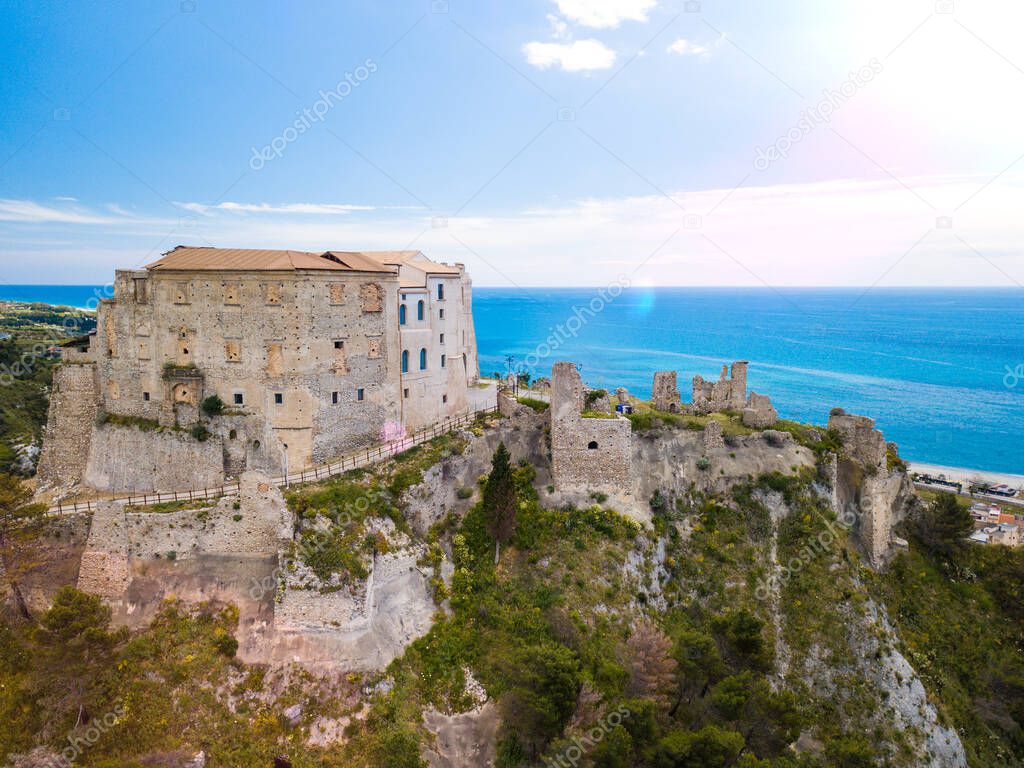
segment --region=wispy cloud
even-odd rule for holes
[[[568,72],[575,72],[607,69],[613,66],[617,56],[616,52],[596,40],[589,39],[566,43],[553,43],[531,42],[524,45],[523,50],[528,62],[539,69],[546,69],[557,66]]]
[[[214,206],[187,224],[134,217],[110,218],[98,229],[92,215],[34,214],[49,238],[60,236],[73,246],[26,248],[17,244],[21,226],[0,222],[0,277],[10,282],[33,282],[42,272],[85,283],[107,279],[113,268],[143,263],[145,257],[183,243],[233,247],[292,248],[304,250],[384,250],[414,246],[438,261],[465,261],[478,285],[557,285],[604,284],[625,272],[636,285],[920,285],[1011,285],[1024,282],[1024,223],[1018,215],[1024,179],[1006,174],[995,180],[983,175],[905,177],[904,181],[936,204],[939,212],[929,210],[894,179],[858,179],[697,190],[668,189],[672,197],[686,205],[685,216],[669,198],[658,194],[577,200],[563,205],[527,208],[512,213],[449,218],[446,226],[436,227],[427,211],[372,209],[357,215],[312,215],[260,204],[243,213]],[[970,205],[957,207],[976,194]]]
[[[281,204],[224,202],[213,205],[204,204],[195,202],[176,202],[175,204],[185,210],[203,215],[210,215],[218,211],[225,211],[239,213],[295,214],[318,215],[346,215],[356,211],[372,211],[377,210],[376,206],[349,204],[297,203]]]
[[[43,205],[30,200],[0,199],[0,221],[30,223],[100,224],[108,224],[114,222],[113,218],[92,212],[77,206],[55,206]]]
[[[646,22],[650,11],[657,7],[657,0],[555,0],[559,10],[566,18],[585,27],[596,28],[616,28],[624,21]]]
[[[697,56],[705,56],[710,54],[714,49],[719,47],[724,39],[724,34],[712,43],[699,43],[683,38],[678,39],[668,46],[667,52],[682,56],[690,55]]]

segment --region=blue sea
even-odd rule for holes
[[[913,461],[1024,475],[1024,289],[843,289],[629,288],[614,296],[606,288],[603,300],[596,289],[474,289],[474,313],[482,374],[508,371],[508,355],[516,367],[528,367],[534,376],[548,376],[553,362],[567,359],[581,364],[583,379],[592,386],[628,388],[633,394],[649,398],[654,370],[677,370],[684,402],[689,399],[689,382],[694,374],[716,379],[722,363],[749,359],[748,387],[771,396],[781,417],[822,424],[833,406],[874,417],[888,439],[898,443],[903,456]],[[0,286],[0,298],[86,307],[106,290],[91,286]]]

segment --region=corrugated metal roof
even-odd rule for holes
[[[380,272],[391,273],[396,271],[379,261],[363,257],[363,254],[346,254],[342,252],[330,252],[323,254],[291,250],[247,249],[179,246],[163,255],[161,259],[145,266],[150,270],[210,271],[281,271],[304,270]]]

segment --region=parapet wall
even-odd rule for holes
[[[93,432],[98,415],[99,395],[94,365],[88,364],[66,364],[54,368],[46,435],[38,467],[39,482],[42,487],[70,486],[80,483],[85,476]]]
[[[90,424],[91,440],[87,451],[88,459],[84,477],[85,484],[96,489],[115,492],[140,492],[197,489],[221,486],[225,481],[223,448],[221,439],[215,435],[201,442],[187,433],[171,429],[146,431],[133,426],[108,425],[100,427]]]

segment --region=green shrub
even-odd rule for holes
[[[540,413],[546,411],[550,406],[550,404],[544,401],[535,398],[527,397],[521,397],[517,399],[519,403],[530,408],[536,412]]]
[[[221,415],[225,409],[225,405],[223,401],[218,395],[214,394],[204,399],[201,405],[201,408],[204,414],[208,416],[214,416]]]
[[[193,438],[200,442],[205,442],[212,435],[203,423],[198,423],[191,429],[190,433]]]

